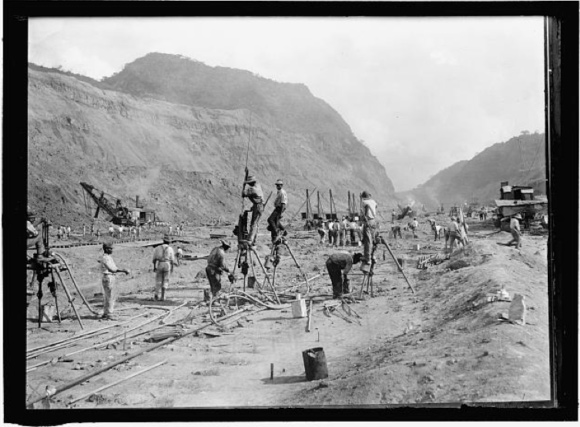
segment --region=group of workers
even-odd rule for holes
[[[248,240],[251,246],[255,245],[258,228],[258,223],[264,211],[264,195],[261,186],[253,175],[248,175],[244,182],[244,188],[242,191],[242,197],[250,200],[252,204],[250,211],[252,215]],[[284,234],[285,228],[281,222],[284,213],[287,207],[288,201],[287,193],[283,188],[283,181],[279,178],[274,184],[277,191],[274,203],[274,209],[267,220],[268,225],[266,230],[270,231],[272,243],[276,243],[279,237]],[[249,187],[245,188],[246,184]]]
[[[351,255],[345,252],[331,254],[325,263],[332,284],[333,298],[338,298],[350,292],[348,274],[354,265],[360,262],[363,273],[368,275],[373,248],[378,234],[377,211],[377,204],[369,192],[363,191],[361,195],[361,217],[349,218],[345,216],[342,220],[318,221],[318,229],[322,243],[326,235],[331,246],[345,245],[349,236],[351,245],[362,244],[364,252]],[[163,238],[163,243],[155,248],[152,260],[155,277],[154,300],[164,301],[166,292],[169,286],[169,279],[175,265],[178,265],[183,253],[182,248],[178,247],[177,254],[171,246],[172,236],[166,233]],[[112,257],[113,249],[112,243],[104,243],[101,263],[104,301],[102,319],[114,319],[113,313],[116,298],[115,285],[115,275],[119,273],[130,274],[128,269],[118,268]],[[219,246],[212,249],[207,259],[206,273],[209,283],[212,296],[217,297],[221,289],[221,273],[229,273],[228,279],[233,282],[233,277],[225,262],[225,254],[232,246],[226,241],[222,240]],[[245,179],[242,195],[253,203],[250,211],[252,215],[247,243],[254,246],[256,242],[258,223],[264,209],[264,198],[262,188],[254,176],[250,175]],[[467,224],[453,216],[447,226],[437,225],[434,219],[428,219],[436,241],[445,235],[445,249],[453,250],[456,242],[465,246],[467,242]],[[285,235],[285,227],[280,223],[288,203],[288,198],[282,182],[279,178],[275,183],[277,191],[273,210],[267,220],[273,246],[278,244],[281,236]],[[36,215],[29,210],[27,223],[29,246],[33,242],[37,250],[37,257],[42,257],[45,251],[38,228],[43,226],[36,221]],[[510,228],[513,238],[507,245],[515,244],[517,250],[521,248],[521,234],[519,223],[522,219],[521,214],[510,217]],[[415,238],[418,225],[416,217],[407,225]],[[392,225],[391,229],[395,239],[401,236],[400,225]]]
[[[314,220],[314,224],[320,237],[320,244],[327,244],[334,247],[351,245],[352,246],[360,246],[362,241],[362,226],[358,216],[348,217],[350,216],[343,216],[341,220],[336,219],[324,220],[320,219]]]

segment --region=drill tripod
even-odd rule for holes
[[[281,305],[281,303],[275,290],[273,282],[270,281],[270,278],[255,249],[246,240],[238,240],[238,249],[234,266],[234,270],[230,276],[230,281],[233,285],[235,281],[235,274],[236,268],[240,268],[243,275],[243,291],[245,292],[246,289],[247,277],[250,267],[251,268],[255,289],[273,302]],[[256,278],[253,259],[255,258],[260,266],[265,277],[264,282],[261,287],[255,279]],[[267,294],[264,294],[261,288],[265,286],[266,281],[267,281],[277,301],[273,301]]]
[[[390,247],[383,237],[377,234],[374,241],[373,248],[371,255],[371,262],[369,270],[362,269],[364,275],[359,296],[362,297],[363,291],[366,284],[366,291],[368,294],[370,286],[370,294],[373,298],[373,281],[374,269],[376,262],[374,255],[377,248],[379,244],[383,244],[385,246],[392,257],[398,269],[402,274],[408,285],[413,293],[416,293],[411,283],[402,268],[402,267],[392,251]]]
[[[370,266],[369,271],[363,270],[363,278],[359,294],[359,297],[362,298],[363,292],[365,289],[366,284],[366,293],[369,293],[369,286],[370,288],[370,296],[374,298],[373,285],[373,281],[374,269],[376,262],[374,255],[377,245],[375,244],[372,251],[371,256],[371,262]]]
[[[57,295],[57,288],[59,285],[63,289],[80,325],[81,329],[85,328],[73,302],[74,300],[62,278],[60,271],[68,268],[64,266],[53,257],[49,257],[42,261],[34,258],[30,259],[27,263],[27,269],[32,270],[33,274],[31,284],[37,279],[38,286],[38,290],[36,294],[38,299],[38,326],[40,329],[42,323],[43,311],[42,299],[43,295],[42,285],[45,279],[50,278],[50,282],[46,283],[50,292],[54,299],[59,324],[61,320]],[[58,280],[55,279],[55,273]]]
[[[281,260],[280,253],[280,249],[282,245],[287,249],[293,260],[303,277],[307,288],[305,295],[309,293],[310,289],[309,281],[295,257],[285,237],[287,233],[285,231],[283,234],[279,234],[277,238],[274,241],[272,247],[271,252],[267,259],[266,264],[267,266],[271,264],[274,268],[272,278],[272,287],[276,286],[275,285],[277,267]]]
[[[93,309],[84,297],[74,278],[70,269],[65,259],[59,254],[50,252],[49,231],[50,224],[46,219],[42,219],[42,229],[41,233],[42,243],[44,247],[43,252],[39,249],[37,254],[27,260],[27,270],[32,270],[32,278],[30,284],[31,288],[36,277],[38,285],[37,297],[38,299],[38,326],[40,329],[43,316],[42,299],[43,295],[42,286],[44,280],[50,277],[50,282],[46,283],[50,292],[54,299],[59,323],[61,322],[61,318],[58,304],[57,291],[59,285],[64,291],[68,301],[72,308],[82,329],[85,329],[81,319],[73,303],[74,299],[66,285],[60,273],[62,271],[67,271],[77,292],[80,296],[83,302],[92,313],[97,314],[97,311]],[[29,305],[29,301],[34,293],[31,291],[27,291],[27,306]],[[55,275],[58,280],[55,279]]]

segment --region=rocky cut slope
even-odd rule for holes
[[[79,182],[85,181],[109,193],[125,198],[138,196],[166,221],[188,220],[235,219],[240,209],[240,193],[247,153],[249,171],[260,179],[267,196],[277,178],[284,178],[290,199],[289,212],[294,213],[305,199],[305,189],[317,187],[327,193],[331,187],[338,209],[346,209],[346,191],[370,190],[384,207],[395,193],[383,167],[356,138],[339,115],[322,101],[313,97],[304,86],[276,83],[239,70],[215,70],[194,61],[171,55],[155,56],[156,68],[147,61],[148,56],[128,66],[122,72],[98,84],[56,71],[29,68],[29,126],[28,177],[29,204],[53,220],[78,222],[88,220],[84,207],[84,197]],[[204,89],[203,96],[184,90],[190,86]],[[166,86],[167,81],[182,81],[182,89]],[[138,76],[148,76],[147,85]],[[201,83],[193,85],[196,74]],[[225,97],[230,102],[217,102]]]
[[[546,160],[545,153],[546,147],[545,134],[524,132],[520,136],[512,138],[506,142],[497,143],[486,149],[468,161],[460,161],[438,173],[426,182],[413,190],[398,195],[421,202],[431,209],[436,209],[442,203],[448,207],[451,204],[470,202],[475,200],[479,203],[492,205],[495,199],[499,199],[499,190],[501,181],[507,181],[512,185],[532,186],[537,194],[546,194]]]

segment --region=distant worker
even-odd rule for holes
[[[109,233],[109,236],[112,237],[114,236],[115,230],[115,229],[112,224],[111,224],[108,229]]]
[[[361,203],[363,210],[363,215],[362,220],[363,224],[362,233],[362,243],[364,247],[364,252],[362,261],[363,269],[371,263],[371,254],[376,232],[376,214],[377,205],[376,201],[371,198],[371,194],[364,190],[361,195],[362,198]]]
[[[118,229],[118,238],[122,238],[123,234],[124,228],[121,224]]]
[[[346,216],[343,216],[342,219],[339,224],[339,243],[342,247],[346,246],[347,236],[347,229],[349,225],[349,221],[348,221]]]
[[[317,231],[320,237],[320,238],[319,244],[324,244],[324,243],[326,239],[327,231],[324,224],[325,224],[322,220],[318,220],[317,227]]]
[[[116,265],[112,257],[113,247],[112,243],[103,243],[103,250],[104,252],[101,261],[103,296],[103,305],[104,309],[102,318],[108,320],[115,320],[112,315],[113,313],[118,291],[115,286],[115,274],[120,273],[130,274],[130,271],[126,269],[119,269]]]
[[[418,227],[418,222],[416,216],[408,225],[411,230],[413,234],[413,237],[416,238],[418,237],[416,233],[416,231]]]
[[[169,279],[175,263],[175,256],[174,251],[170,244],[172,241],[170,235],[164,235],[163,244],[155,248],[152,261],[153,263],[153,271],[156,272],[156,279],[154,299],[164,301],[165,299],[165,293],[169,285]]]
[[[264,210],[264,200],[262,188],[253,175],[249,175],[244,184],[248,184],[248,187],[243,190],[242,197],[247,197],[252,202],[252,206],[251,210],[252,216],[250,224],[250,231],[248,240],[251,245],[255,245],[258,227],[258,222]]]
[[[337,246],[337,242],[338,234],[337,225],[333,219],[330,219],[328,223],[329,246]]]
[[[62,239],[62,228],[63,227],[59,226],[57,228],[57,238],[58,240]]]
[[[177,248],[176,255],[176,264],[179,266],[181,264],[181,260],[183,256],[183,251],[182,246],[178,246]]]
[[[398,235],[402,240],[401,226],[397,225],[393,225],[391,228],[392,233],[395,240],[396,240]]]
[[[359,217],[357,216],[356,215],[350,225],[351,243],[354,246],[361,246],[362,244],[362,232],[361,227],[359,223]]]
[[[510,222],[510,231],[512,235],[512,240],[507,243],[506,246],[512,246],[515,242],[516,249],[520,250],[522,246],[522,237],[519,220],[520,221],[522,220],[522,216],[518,212],[516,215],[511,217]]]
[[[66,229],[67,237],[67,239],[70,239],[71,228],[69,225]]]
[[[222,240],[220,246],[213,248],[208,257],[207,262],[206,273],[210,286],[212,296],[216,297],[221,289],[221,275],[223,271],[229,273],[230,271],[225,264],[225,252],[230,249],[230,244],[223,240]]]
[[[449,242],[449,249],[452,253],[455,245],[455,241],[461,242],[461,235],[460,226],[456,217],[452,216],[447,231],[445,243],[445,249],[447,249]]]
[[[288,200],[286,192],[282,187],[284,182],[280,179],[278,179],[275,184],[277,191],[276,197],[274,203],[274,210],[267,220],[268,224],[268,230],[271,231],[271,238],[274,244],[278,238],[279,233],[284,231],[284,227],[280,222],[283,214],[287,207]]]
[[[435,220],[431,219],[427,219],[427,220],[430,224],[431,228],[434,233],[434,241],[440,240],[445,231],[443,226],[437,225]]]
[[[357,264],[361,260],[362,254],[356,252],[352,257],[349,253],[340,253],[331,254],[326,263],[326,267],[332,283],[333,291],[333,298],[336,299],[341,297],[341,296],[350,292],[348,274],[351,269],[353,264]]]
[[[393,225],[396,219],[397,215],[394,209],[393,208],[391,215],[391,222]]]
[[[96,234],[96,240],[99,241],[100,239],[101,234],[100,229],[97,229]]]

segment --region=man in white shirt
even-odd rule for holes
[[[362,241],[364,247],[362,263],[363,264],[361,268],[370,265],[371,259],[370,259],[376,232],[376,215],[377,203],[371,198],[371,194],[364,190],[361,195],[362,199],[361,202],[363,210],[363,218]]]
[[[117,291],[115,287],[115,274],[121,272],[129,275],[129,270],[125,269],[119,269],[116,265],[112,257],[113,247],[112,243],[103,243],[103,249],[104,253],[100,262],[101,264],[102,277],[103,297],[103,304],[104,310],[102,318],[106,320],[115,320],[112,316],[117,295]]]
[[[462,242],[461,235],[460,226],[456,217],[451,217],[451,222],[449,223],[448,230],[446,234],[445,249],[447,249],[447,245],[449,241],[449,247],[450,251],[453,251],[455,245],[455,241]]]
[[[510,246],[515,242],[516,249],[520,250],[522,246],[521,237],[521,233],[519,221],[522,221],[522,217],[519,213],[510,218],[510,231],[513,237],[511,241],[505,245]]]
[[[275,184],[277,191],[276,197],[274,203],[274,210],[267,220],[268,224],[268,229],[271,233],[272,243],[275,243],[278,237],[279,232],[284,230],[284,226],[280,222],[283,214],[287,207],[288,200],[286,192],[282,187],[284,182],[280,179],[278,179]]]
[[[168,288],[170,275],[173,270],[175,262],[175,256],[173,248],[170,246],[171,238],[169,235],[165,235],[163,239],[163,244],[155,248],[153,259],[153,271],[156,272],[156,282],[154,299],[164,301],[165,299],[165,292]]]
[[[258,223],[264,209],[264,201],[262,188],[253,175],[249,175],[244,183],[249,185],[243,190],[242,197],[247,197],[252,202],[252,206],[251,210],[252,216],[250,224],[250,230],[248,240],[251,245],[255,245],[257,235]]]

